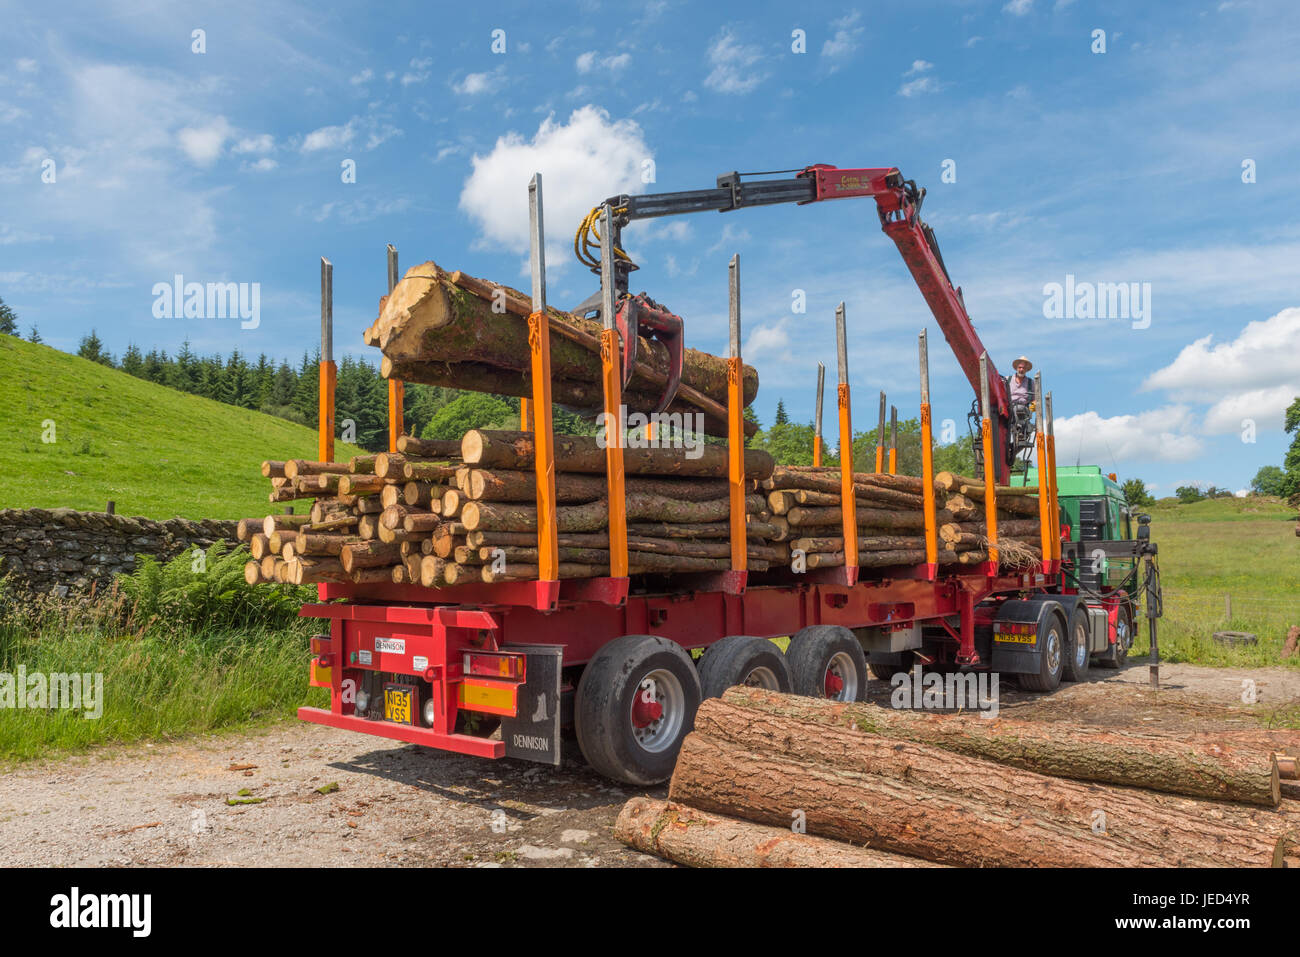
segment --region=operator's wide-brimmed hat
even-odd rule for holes
[[[1023,355],[1014,360],[1012,364],[1013,371],[1022,361],[1027,366],[1026,371],[1033,368],[1033,362]]]

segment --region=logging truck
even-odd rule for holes
[[[669,407],[681,380],[683,322],[660,304],[627,291],[633,263],[621,248],[621,229],[634,220],[701,211],[857,197],[874,198],[883,230],[895,243],[976,394],[978,489],[993,520],[996,497],[1035,490],[1041,541],[1032,566],[999,563],[995,520],[987,523],[988,560],[974,566],[938,564],[925,333],[919,339],[926,560],[892,567],[859,567],[844,309],[837,314],[844,563],[840,567],[747,569],[745,541],[741,375],[731,375],[726,415],[732,489],[731,568],[715,573],[628,575],[621,444],[608,448],[609,575],[568,579],[558,574],[540,175],[531,184],[533,302],[530,312],[532,442],[537,454],[537,580],[484,581],[434,588],[412,583],[335,581],[318,584],[319,602],[301,610],[329,627],[311,639],[311,685],[329,690],[329,707],[299,709],[302,720],[469,755],[559,764],[566,741],[575,743],[592,768],[611,779],[643,786],[667,780],[701,700],[741,684],[845,701],[864,700],[871,678],[884,679],[916,665],[947,672],[989,671],[1018,677],[1021,688],[1045,692],[1083,676],[1091,664],[1121,667],[1133,640],[1138,602],[1144,589],[1154,662],[1160,584],[1147,519],[1133,514],[1114,479],[1095,468],[1056,468],[1049,396],[1038,387],[1028,428],[979,340],[920,211],[925,192],[892,168],[842,169],[816,164],[782,179],[756,179],[734,172],[720,176],[714,189],[609,198],[585,220],[574,246],[587,252],[601,289],[577,310],[602,322],[603,414],[619,417],[619,391],[637,362],[633,345],[644,335],[663,343],[672,363],[655,412]],[[739,367],[739,292],[733,259],[731,369]],[[399,401],[389,433],[395,449],[401,421]],[[322,430],[334,428],[323,391]],[[397,273],[390,246],[390,294]],[[876,473],[886,470],[878,449]]]

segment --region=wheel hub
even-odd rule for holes
[[[827,697],[833,697],[839,694],[843,690],[844,682],[842,678],[835,674],[833,670],[828,668],[825,677],[824,687]]]
[[[663,715],[663,705],[652,697],[647,690],[642,690],[637,695],[632,708],[632,723],[638,728],[647,728],[653,723],[661,719]]]

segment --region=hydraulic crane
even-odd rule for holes
[[[637,333],[658,338],[667,345],[671,362],[681,363],[682,320],[644,295],[632,297],[628,291],[629,273],[638,267],[621,248],[621,229],[633,221],[712,210],[727,212],[747,207],[792,203],[803,205],[826,200],[865,197],[874,198],[883,231],[894,241],[976,395],[980,390],[980,357],[984,350],[964,305],[962,290],[951,283],[933,230],[919,215],[926,192],[894,167],[844,169],[820,163],[797,170],[771,171],[796,173],[789,179],[744,179],[772,173],[743,174],[733,171],[717,177],[717,188],[642,195],[621,195],[607,199],[604,205],[612,211],[615,299],[618,304],[617,324],[624,343],[636,343]],[[1012,465],[1024,446],[1024,436],[1019,436],[1005,381],[989,361],[989,390],[993,424],[995,472],[998,484],[1008,484]],[[599,243],[605,240],[596,233],[599,207],[585,218],[575,237],[575,254],[599,275]],[[577,308],[580,313],[599,309],[599,293]],[[669,391],[660,402],[661,409],[670,403],[677,376],[670,376]],[[632,368],[624,355],[625,373]]]

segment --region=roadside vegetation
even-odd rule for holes
[[[311,621],[296,617],[302,602],[314,600],[314,589],[246,584],[241,573],[248,554],[242,546],[231,552],[220,542],[203,553],[199,563],[190,551],[163,565],[148,559],[103,594],[64,599],[30,595],[0,585],[0,672],[16,681],[17,673],[103,675],[99,718],[87,719],[85,707],[70,709],[4,707],[0,712],[0,762],[12,762],[78,751],[93,746],[169,739],[184,735],[249,728],[291,718],[301,704],[326,704],[327,692],[307,687]]]

